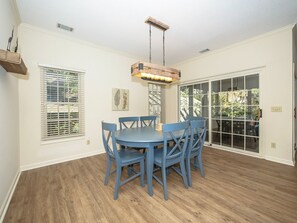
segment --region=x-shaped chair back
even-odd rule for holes
[[[127,128],[134,128],[139,126],[139,117],[121,117],[119,118],[120,128],[121,130]]]
[[[140,119],[141,127],[145,127],[147,126],[154,127],[155,129],[156,124],[156,120],[157,116],[141,116]]]

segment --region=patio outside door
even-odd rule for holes
[[[259,120],[261,115],[259,92],[260,94],[259,81],[259,73],[247,75],[232,77],[224,79],[210,80],[206,82],[188,84],[180,86],[179,91],[179,112],[181,121],[185,120],[187,115],[198,116],[203,116],[207,121],[207,128],[208,132],[206,141],[211,145],[225,148],[233,150],[240,150],[250,152],[259,153],[259,145],[260,139],[259,134],[260,128],[260,124]]]

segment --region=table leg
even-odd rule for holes
[[[150,196],[153,196],[152,179],[153,177],[153,168],[154,164],[153,166],[154,160],[154,146],[150,146],[148,149],[147,153],[146,151],[147,157],[145,158],[147,158],[146,162],[147,168],[147,178],[148,192]]]

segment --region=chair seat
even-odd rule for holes
[[[163,149],[155,149],[154,152],[154,163],[158,165],[159,166],[161,166],[161,163],[163,155]],[[167,150],[168,153],[171,153],[169,152],[173,149],[172,147],[168,147]],[[179,152],[177,151],[172,154],[173,155],[177,153]]]
[[[143,154],[139,152],[131,150],[119,150],[118,152],[123,164],[126,163],[128,163],[143,159],[145,154]]]

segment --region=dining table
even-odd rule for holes
[[[154,147],[163,144],[164,139],[162,130],[161,132],[152,127],[138,127],[136,128],[128,128],[120,130],[115,131],[115,136],[116,142],[120,145],[135,148],[146,148],[146,171],[148,190],[148,194],[153,197],[153,193],[152,182],[153,178],[154,156]]]

